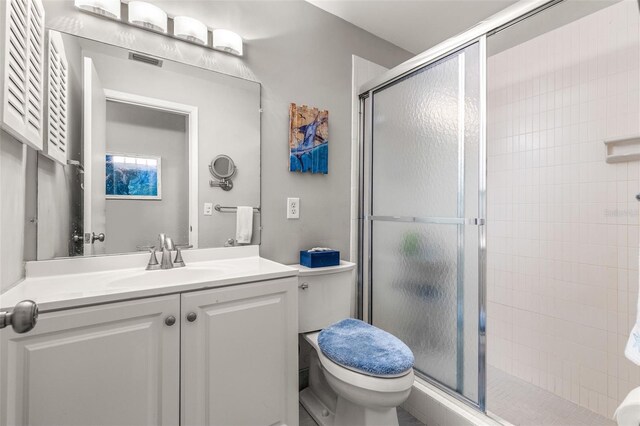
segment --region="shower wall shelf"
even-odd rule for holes
[[[608,140],[604,141],[606,153],[606,162],[611,164],[612,163],[626,162],[640,160],[640,135]]]

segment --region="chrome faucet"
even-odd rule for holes
[[[175,249],[173,242],[171,238],[162,233],[159,236],[160,245],[162,252],[161,265],[161,269],[171,269],[174,267],[173,262],[171,258],[171,251]]]
[[[149,250],[150,254],[151,254],[149,262],[146,268],[148,270],[167,269],[171,269],[179,267],[184,267],[185,263],[182,257],[181,250],[184,249],[192,248],[193,246],[189,244],[176,245],[171,238],[162,233],[158,235],[159,250],[162,255],[160,263],[156,257],[156,246],[139,246],[138,249],[143,250]],[[175,260],[172,261],[172,251],[176,251]]]

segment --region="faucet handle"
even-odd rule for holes
[[[181,253],[182,249],[188,249],[193,247],[193,245],[189,244],[178,244],[176,245],[175,246],[176,250],[176,254],[174,262],[174,267],[184,267],[185,265],[183,258]]]
[[[148,264],[145,269],[148,270],[155,270],[160,269],[160,266],[157,259],[156,254],[156,247],[151,245],[147,245],[149,246],[138,246],[137,248],[140,250],[148,250],[150,253],[150,258]]]

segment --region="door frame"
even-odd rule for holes
[[[189,199],[188,203],[189,217],[189,244],[198,249],[198,154],[198,107],[196,106],[178,103],[157,98],[153,98],[110,89],[104,89],[106,100],[109,102],[114,102],[148,108],[185,116],[187,120],[187,127],[189,170]]]
[[[83,178],[83,226],[83,255],[95,255],[95,249],[92,236],[96,230],[100,232],[105,232],[104,222],[101,229],[97,230],[93,215],[94,207],[94,197],[100,197],[94,193],[94,186],[99,184],[94,182],[93,159],[97,146],[93,133],[99,122],[102,127],[106,126],[106,99],[103,88],[92,58],[83,55],[83,61],[82,126],[82,160],[85,166]],[[104,98],[105,120],[94,120],[94,111],[97,106],[94,91],[97,87],[99,83],[99,92],[101,99]],[[106,129],[105,127],[102,143],[106,146]],[[103,193],[105,188],[103,183]]]

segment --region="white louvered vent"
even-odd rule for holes
[[[42,149],[43,139],[43,97],[44,31],[44,11],[41,0],[4,0],[1,4],[2,11],[1,20],[3,29],[0,33],[2,49],[0,56],[2,60],[2,70],[3,98],[1,103],[2,119],[2,126],[19,139],[37,149]]]
[[[53,31],[49,31],[48,36],[48,59],[47,124],[47,142],[44,148],[44,153],[48,156],[64,165],[67,163],[68,107],[68,64],[61,35],[57,32]]]

